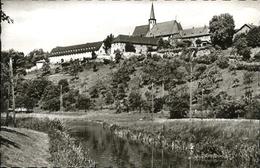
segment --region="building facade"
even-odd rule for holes
[[[66,62],[77,59],[82,60],[85,58],[91,58],[93,51],[97,56],[98,57],[104,57],[105,53],[106,55],[103,45],[104,45],[103,42],[95,42],[91,43],[88,43],[77,45],[62,47],[57,47],[53,49],[52,50],[49,57],[49,60],[51,64]]]
[[[148,23],[149,24],[145,25],[136,26],[132,35],[134,36],[147,37],[152,37],[161,38],[165,40],[169,40],[170,42],[182,40],[190,40],[196,46],[195,42],[198,38],[199,39],[204,43],[210,43],[210,35],[208,26],[192,28],[187,29],[183,29],[180,23],[175,20],[168,21],[159,23],[156,22],[156,20],[154,12],[154,8],[153,3],[151,7],[150,18],[148,19]]]
[[[135,53],[146,53],[150,50],[156,50],[157,48],[158,40],[159,40],[158,38],[154,38],[137,36],[136,36],[118,35],[113,41],[111,47],[111,54],[115,54],[116,51],[124,52],[128,52],[126,51],[126,47],[127,43],[128,43],[134,46],[135,50]]]

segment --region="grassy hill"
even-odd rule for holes
[[[1,139],[1,167],[52,167],[48,160],[50,158],[49,147],[49,139],[47,134],[40,132],[22,128],[2,127],[1,125],[1,133],[0,131]]]
[[[126,59],[118,64],[113,63],[107,64],[97,63],[97,71],[93,71],[93,63],[82,65],[83,67],[82,71],[78,72],[77,77],[73,76],[67,72],[62,70],[58,73],[53,70],[58,67],[56,65],[52,67],[52,73],[46,77],[56,84],[62,79],[67,79],[71,88],[78,90],[82,94],[89,95],[92,88],[101,85],[105,87],[107,92],[112,89],[113,81],[113,76],[121,72],[126,73],[130,80],[126,79],[122,79],[122,82],[126,84],[124,87],[127,96],[133,90],[137,89],[144,99],[146,92],[151,92],[151,78],[161,79],[168,78],[168,81],[175,80],[171,73],[175,73],[176,71],[183,76],[178,78],[184,82],[175,85],[177,89],[183,86],[189,86],[190,71],[183,65],[188,63],[184,61],[187,56],[183,55],[180,56],[162,59],[154,57],[149,60],[144,58],[139,60],[139,58],[130,59]],[[230,68],[234,63],[230,60],[228,66],[220,68],[220,63],[216,63],[220,57],[224,57],[228,59],[231,54],[231,50],[229,48],[228,50],[220,51],[217,56],[216,61],[210,62],[207,61],[215,54],[203,55],[199,58],[200,62],[194,65],[194,74],[192,84],[193,96],[197,98],[197,103],[200,103],[202,94],[201,89],[199,85],[204,83],[206,87],[210,87],[210,94],[217,95],[221,92],[226,92],[227,94],[235,99],[240,99],[245,93],[244,74],[249,70],[238,69],[234,75],[234,70]],[[250,71],[252,73],[252,82],[250,85],[253,91],[252,93],[253,97],[260,94],[259,83],[260,85],[260,72],[254,71]],[[167,95],[169,90],[158,81],[155,81],[154,88],[154,93],[155,97],[162,97],[163,95]],[[26,79],[32,79],[40,75],[40,71],[36,72],[33,72],[25,76]],[[179,64],[177,70],[171,70],[173,64]],[[198,70],[197,65],[205,67],[200,73]],[[169,60],[168,66],[164,72],[164,68],[167,64],[167,60]],[[235,78],[238,82],[234,88],[234,82]],[[96,99],[96,103],[104,100]],[[168,82],[168,87],[173,84]],[[177,62],[172,60],[178,58]]]

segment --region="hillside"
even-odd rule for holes
[[[40,132],[22,128],[2,127],[1,125],[1,133],[0,131],[1,139],[1,167],[52,167],[48,160],[50,158],[49,147],[49,143],[48,134]]]
[[[151,106],[151,93],[154,92],[155,106],[163,99],[173,92],[185,88],[187,93],[189,92],[189,82],[191,78],[190,71],[190,64],[187,60],[189,57],[189,51],[183,51],[182,54],[173,56],[168,52],[160,56],[155,53],[148,57],[142,56],[134,56],[120,61],[120,63],[96,63],[92,62],[82,63],[71,63],[66,67],[59,65],[51,66],[51,73],[45,76],[56,85],[62,79],[66,79],[69,84],[69,89],[78,90],[80,94],[91,98],[92,103],[94,103],[95,108],[102,108],[105,104],[112,105],[107,103],[107,95],[110,94],[112,104],[117,106],[118,100],[122,103],[126,97],[129,100],[130,93],[137,92],[141,95],[141,99],[145,101],[142,107],[146,112]],[[213,101],[214,97],[219,96],[227,95],[229,100],[241,100],[246,94],[246,88],[252,89],[252,97],[259,96],[259,83],[260,75],[257,69],[259,62],[246,62],[239,59],[236,63],[232,59],[231,54],[232,50],[215,51],[214,49],[200,52],[194,60],[192,76],[193,108],[198,110],[208,108],[203,100],[207,98]],[[39,71],[30,73],[24,77],[27,79],[33,79],[38,76],[43,72]],[[76,105],[75,94],[69,94],[73,97],[72,103],[74,103],[72,110]],[[72,72],[75,67],[75,64],[80,67],[76,74]],[[245,80],[249,74],[250,83],[246,85]],[[167,106],[162,107],[167,111]],[[56,71],[57,67],[61,70]],[[59,108],[57,104],[55,109]],[[158,107],[160,112],[160,104]],[[135,108],[134,104],[132,107]],[[67,99],[72,99],[68,97]],[[153,90],[152,89],[153,82]]]

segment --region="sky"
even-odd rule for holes
[[[41,0],[36,1],[28,0],[2,0],[3,3],[2,10],[14,20],[13,25],[6,22],[1,22],[2,31],[1,36],[2,46],[2,50],[14,49],[28,54],[32,50],[41,48],[45,51],[49,51],[56,46],[65,46],[81,44],[89,42],[102,41],[105,37],[111,33],[115,36],[119,34],[131,35],[135,26],[147,24],[150,15],[151,1],[146,0],[140,1],[119,1],[105,0],[107,1],[73,0],[68,1],[60,0],[53,1]],[[222,13],[230,13],[233,17],[237,29],[246,23],[252,23],[256,25],[260,25],[260,3],[257,1],[236,1],[238,0],[226,1],[219,0],[213,1],[166,1],[158,0],[153,2],[157,23],[165,21],[176,20],[181,23],[182,27],[185,28],[208,25],[210,20],[214,15],[218,15]]]

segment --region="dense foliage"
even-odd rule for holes
[[[209,27],[211,35],[211,38],[212,44],[220,46],[223,49],[225,49],[231,46],[232,44],[232,40],[235,26],[233,16],[227,13],[216,16],[213,16],[209,23]]]

